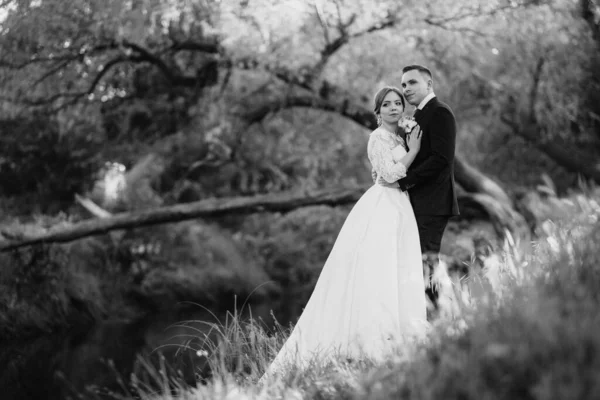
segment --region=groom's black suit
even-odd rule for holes
[[[421,128],[422,132],[422,141],[420,149],[405,177],[398,181],[400,188],[409,191],[415,215],[455,216],[459,214],[454,181],[454,159],[456,135],[456,124],[454,115],[449,106],[433,97],[423,108],[415,113],[415,119]]]
[[[420,151],[415,158],[405,177],[398,181],[400,188],[409,192],[418,227],[422,252],[433,256],[437,259],[440,250],[441,242],[444,231],[450,217],[459,215],[454,178],[454,160],[456,133],[456,124],[454,115],[449,106],[434,97],[426,103],[423,109],[415,112],[415,118],[422,130],[422,139]]]

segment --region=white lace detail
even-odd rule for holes
[[[393,134],[383,129],[379,128],[372,132],[369,138],[368,147],[368,157],[377,175],[376,183],[381,178],[390,184],[406,176],[406,167],[400,162],[396,163],[393,161],[392,150],[396,147],[401,144],[401,139],[395,138]]]

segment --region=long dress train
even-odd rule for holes
[[[357,202],[346,219],[324,266],[311,296],[302,314],[289,337],[263,377],[282,370],[290,363],[299,367],[315,360],[326,360],[335,356],[381,359],[393,348],[422,333],[426,325],[426,307],[421,253],[417,226],[408,194],[399,189],[375,184]],[[394,182],[407,174],[404,165],[393,161],[391,150],[400,144],[400,139],[381,127],[370,134],[368,149],[368,156],[378,176],[388,182]]]

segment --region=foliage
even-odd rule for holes
[[[2,288],[0,317],[6,322],[0,332],[1,337],[35,337],[41,333],[76,327],[110,316],[114,318],[136,318],[147,311],[168,307],[181,301],[196,302],[214,310],[227,309],[235,300],[235,296],[245,298],[251,295],[250,302],[263,301],[273,288],[263,284],[269,279],[253,260],[242,256],[240,245],[218,227],[191,223],[181,223],[146,230],[142,232],[133,231],[100,239],[90,238],[64,245],[34,246],[2,255],[0,281]]]
[[[131,166],[154,146],[162,150],[168,165],[159,191],[173,201],[196,199],[209,195],[244,194],[280,190],[300,185],[317,186],[330,182],[333,162],[354,151],[355,142],[345,141],[344,147],[315,139],[299,141],[301,135],[322,131],[314,126],[327,124],[329,131],[345,132],[347,123],[312,112],[313,130],[305,129],[304,111],[295,109],[260,126],[247,126],[239,117],[239,109],[289,90],[289,82],[318,89],[325,98],[348,97],[369,108],[373,90],[381,84],[398,84],[400,77],[399,63],[422,62],[435,69],[436,92],[451,103],[460,119],[459,152],[509,182],[528,184],[538,179],[521,173],[505,176],[513,167],[508,159],[512,149],[524,147],[509,141],[506,154],[496,155],[493,163],[484,162],[508,133],[497,117],[506,106],[505,93],[523,93],[515,89],[531,86],[528,71],[542,55],[546,64],[537,107],[544,137],[559,135],[589,151],[594,129],[593,88],[582,83],[595,79],[588,30],[570,2],[464,0],[458,5],[435,2],[345,1],[338,0],[313,3],[260,1],[239,3],[148,0],[129,2],[74,1],[68,5],[56,0],[34,2],[7,1],[0,36],[0,48],[5,56],[0,66],[2,108],[11,119],[20,115],[31,120],[33,111],[40,108],[59,115],[59,137],[73,137],[72,121],[84,121],[90,143],[101,143],[97,157]],[[179,136],[182,143],[196,143],[183,151],[169,151],[169,137]],[[280,142],[294,131],[294,155]],[[570,177],[551,167],[553,178],[572,184]],[[566,88],[561,70],[571,70]],[[554,164],[546,159],[537,168],[549,168]],[[522,159],[520,171],[527,171],[529,163]],[[551,24],[553,35],[545,35],[546,24]],[[331,163],[323,162],[316,153],[327,156]],[[73,174],[73,179],[86,180],[90,177]],[[589,109],[577,108],[576,104],[590,104]],[[71,193],[83,185],[67,186]],[[345,94],[330,90],[336,84]],[[18,130],[9,135],[17,141]],[[75,138],[76,146],[87,147]],[[80,162],[90,162],[88,154]],[[16,168],[24,176],[29,171]]]
[[[591,38],[589,29],[581,15],[580,5],[567,1],[545,2],[534,8],[513,11],[502,16],[500,22],[490,22],[493,30],[501,23],[504,28],[491,35],[483,36],[479,41],[483,47],[473,55],[476,67],[470,70],[476,76],[468,80],[469,100],[478,106],[470,110],[479,113],[469,124],[470,139],[463,143],[464,150],[480,159],[479,164],[508,184],[517,183],[522,187],[531,187],[539,182],[542,171],[550,175],[557,183],[561,192],[577,184],[576,168],[569,166],[568,157],[574,153],[583,160],[595,160],[598,156],[599,142],[596,106],[592,106],[589,101],[597,92],[597,46]],[[531,123],[535,126],[531,132],[518,132],[522,128]],[[569,149],[563,156],[551,148]],[[517,116],[506,116],[516,110]],[[549,32],[548,26],[554,26]]]
[[[2,267],[0,281],[2,288],[1,308],[2,328],[0,335],[4,340],[25,340],[31,337],[36,337],[42,333],[58,332],[74,324],[85,324],[101,317],[108,309],[107,299],[112,295],[108,290],[111,286],[104,286],[108,281],[92,271],[95,263],[99,270],[103,270],[102,255],[100,249],[94,241],[90,239],[84,247],[89,251],[87,255],[92,257],[83,265],[64,248],[43,246],[28,249],[1,256]]]
[[[270,278],[282,287],[280,299],[284,309],[275,308],[275,318],[283,323],[294,320],[307,302],[313,287],[348,211],[347,209],[333,208],[324,206],[308,207],[280,216],[276,215],[266,218],[257,216],[248,218],[240,228],[242,235],[250,254],[256,254],[256,258],[263,265]]]
[[[9,134],[0,137],[0,145],[3,149],[3,154],[0,158],[0,189],[6,197],[19,196],[26,197],[32,193],[44,200],[40,202],[38,212],[56,212],[56,207],[52,209],[45,208],[56,200],[61,208],[73,201],[73,193],[79,192],[88,185],[99,165],[97,154],[97,147],[99,143],[91,132],[86,130],[90,126],[73,126],[70,132],[61,132],[58,121],[54,118],[43,115],[32,115],[30,119],[17,119],[1,122]],[[28,213],[35,211],[29,208]]]

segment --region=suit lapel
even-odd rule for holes
[[[418,123],[422,130],[424,139],[421,147],[421,151],[417,155],[417,159],[421,160],[425,158],[431,151],[430,143],[428,138],[428,126],[432,119],[432,115],[438,103],[437,97],[434,97],[428,102],[418,114],[415,118],[416,122]]]
[[[420,112],[416,115],[415,120],[422,126],[427,123],[431,114],[438,102],[437,97],[435,97],[428,101],[427,103]]]

